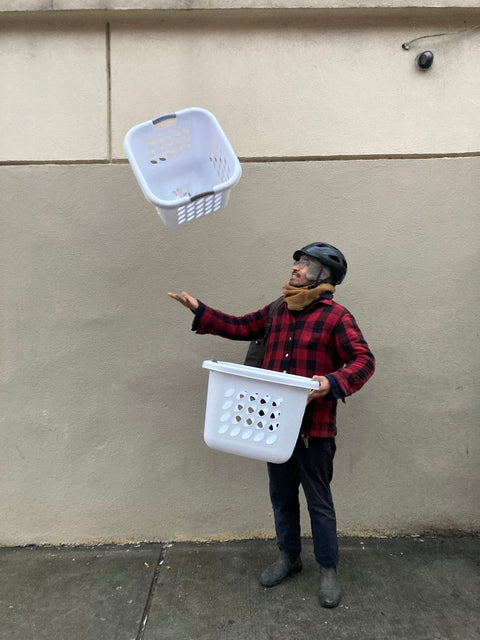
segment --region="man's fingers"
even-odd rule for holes
[[[187,305],[187,300],[182,295],[175,293],[168,292],[168,296],[176,300],[185,306]]]
[[[191,297],[187,292],[184,291],[180,294],[176,293],[168,292],[168,296],[180,302],[184,306],[188,308],[193,311],[196,311],[198,308],[198,303],[196,299]]]

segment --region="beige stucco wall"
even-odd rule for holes
[[[5,13],[0,21],[1,93],[0,151],[2,328],[1,387],[2,472],[0,544],[215,538],[273,534],[264,464],[208,450],[202,439],[207,373],[200,365],[207,357],[241,362],[246,346],[190,333],[191,314],[167,298],[166,290],[186,289],[206,302],[236,314],[255,309],[275,297],[288,276],[291,251],[313,239],[325,239],[345,250],[351,271],[335,298],[353,311],[378,359],[377,373],[364,389],[339,408],[339,436],[334,487],[340,531],[391,534],[439,530],[479,529],[478,400],[479,134],[476,126],[480,96],[478,67],[480,30],[416,43],[406,52],[400,44],[423,34],[457,30],[480,23],[475,4],[452,10],[353,11],[207,11],[167,12],[89,11],[53,12],[51,2],[38,13]],[[193,104],[210,109],[217,115],[243,164],[243,175],[225,211],[176,229],[167,229],[141,194],[122,150],[123,137],[132,124]],[[415,68],[415,55],[431,47],[436,57],[428,73]]]

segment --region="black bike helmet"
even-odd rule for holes
[[[321,242],[316,242],[308,245],[299,250],[295,251],[293,255],[294,260],[298,260],[301,255],[307,255],[320,261],[323,265],[327,266],[331,269],[332,277],[332,284],[335,285],[340,284],[343,280],[347,271],[347,263],[343,254],[336,248],[329,244]]]

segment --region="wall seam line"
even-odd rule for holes
[[[106,24],[106,68],[107,90],[107,154],[108,162],[112,163],[112,112],[111,89],[111,48],[110,25],[108,21]]]

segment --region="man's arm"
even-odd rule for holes
[[[186,291],[182,291],[181,294],[168,292],[169,297],[179,302],[194,313],[195,317],[193,321],[192,330],[199,334],[205,334],[218,335],[225,338],[236,340],[252,340],[260,337],[264,334],[265,324],[268,320],[268,312],[271,304],[255,312],[247,314],[243,316],[235,316],[223,313],[222,311],[215,310],[189,295]]]
[[[348,311],[342,317],[335,330],[335,338],[338,352],[343,362],[343,366],[329,376],[334,378],[344,396],[347,396],[359,390],[373,374],[375,369],[375,359],[354,318]]]

